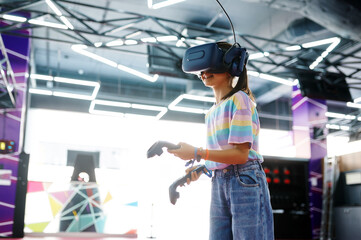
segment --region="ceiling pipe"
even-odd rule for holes
[[[240,0],[242,1],[265,4],[270,7],[283,10],[296,12],[315,22],[334,33],[345,38],[361,42],[361,26],[360,22],[361,16],[361,5],[358,1],[340,0],[311,0],[313,1],[297,0],[292,1],[286,0]]]

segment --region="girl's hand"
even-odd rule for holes
[[[201,175],[203,173],[201,172],[198,173],[195,171],[191,173],[191,179],[189,178],[187,178],[187,183],[188,185],[192,182],[190,181],[197,181]],[[193,167],[186,169],[186,174],[187,174],[191,171],[198,167],[199,166],[193,166]]]
[[[180,148],[172,150],[168,149],[168,152],[172,154],[177,157],[181,158],[183,160],[189,160],[194,159],[194,155],[195,147],[189,144],[182,142],[178,143],[179,146],[180,144]]]

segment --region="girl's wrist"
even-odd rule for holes
[[[199,160],[201,159],[208,160],[209,155],[209,151],[208,149],[204,149],[201,147],[199,148],[197,148],[195,156],[196,154],[197,158],[196,156],[197,161],[199,158]]]

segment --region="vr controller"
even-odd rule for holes
[[[165,147],[172,150],[172,149],[176,149],[180,148],[180,145],[176,145],[169,142],[163,141],[157,141],[148,149],[147,154],[147,158],[150,158],[155,156],[156,155],[160,156],[163,152],[163,148]]]
[[[247,62],[249,56],[246,48],[242,48],[237,42],[230,48],[225,52],[215,43],[208,43],[206,44],[200,45],[187,49],[184,55],[182,63],[182,69],[184,72],[199,75],[203,72],[218,73],[229,72],[233,76],[240,76]]]
[[[179,192],[176,191],[177,187],[182,185],[186,183],[187,182],[187,178],[191,178],[191,176],[192,172],[196,171],[198,173],[202,172],[202,171],[210,177],[211,176],[211,172],[210,171],[206,172],[205,169],[207,168],[203,165],[199,165],[194,169],[184,176],[180,178],[173,182],[171,186],[169,188],[169,195],[171,203],[174,205],[179,197],[180,197]],[[176,149],[180,148],[180,145],[176,145],[169,142],[163,141],[157,141],[148,149],[147,154],[147,158],[150,158],[155,156],[156,155],[160,156],[163,152],[163,148],[165,147],[169,149]]]
[[[170,201],[174,206],[177,200],[180,196],[179,192],[176,191],[177,187],[183,185],[187,182],[187,178],[191,178],[191,174],[194,172],[198,172],[196,173],[198,174],[203,171],[204,171],[205,167],[204,165],[199,165],[193,170],[188,173],[184,176],[180,178],[173,182],[171,186],[169,188],[169,193]]]

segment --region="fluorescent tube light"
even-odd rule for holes
[[[53,81],[54,79],[54,77],[47,75],[34,74],[30,74],[30,78],[40,80]]]
[[[48,22],[40,20],[35,19],[31,19],[27,21],[31,24],[44,26],[49,27],[57,28],[61,29],[65,29],[65,30],[69,28],[66,25],[62,24],[55,23],[51,22]]]
[[[151,4],[148,0],[148,7],[151,6],[150,8],[154,9],[158,9],[164,7],[165,7],[176,4],[177,3],[179,3],[184,1],[186,0],[165,0],[165,1],[157,3],[153,5],[151,0]]]
[[[138,42],[136,40],[130,39],[128,39],[124,41],[124,44],[127,45],[136,45]]]
[[[27,20],[27,18],[23,17],[16,16],[12,15],[5,14],[1,16],[3,19],[14,21],[21,22],[26,22]]]
[[[131,68],[125,66],[120,64],[118,64],[117,68],[120,70],[127,72],[131,74],[142,78],[151,82],[155,82],[158,78],[159,76],[158,74],[152,75],[154,76],[150,76],[148,75]]]
[[[100,47],[104,44],[101,42],[97,42],[93,44],[95,45],[93,46],[98,47]]]
[[[301,49],[301,46],[297,45],[293,45],[295,46],[290,46],[285,48],[286,51],[297,51]]]
[[[326,124],[326,128],[331,129],[339,130],[340,128],[340,126],[339,125],[331,124]]]
[[[74,28],[74,27],[65,16],[60,16],[61,21],[70,29],[73,30]]]
[[[338,37],[335,37],[331,38],[315,41],[307,43],[302,44],[301,46],[305,48],[310,48],[326,44],[330,44],[340,40]]]
[[[139,31],[132,33],[124,37],[127,39],[140,35],[142,32],[143,31]]]
[[[54,81],[59,82],[73,84],[87,86],[94,86],[94,87],[100,84],[98,82],[88,81],[76,79],[68,78],[58,77],[54,77]]]
[[[74,45],[70,48],[72,48],[72,50],[86,56],[98,61],[102,62],[115,68],[118,68],[119,70],[127,72],[131,74],[142,78],[151,82],[154,82],[158,79],[159,75],[157,74],[150,76],[136,70],[117,63],[108,59],[102,57],[96,54],[86,51],[84,50],[88,47],[84,45]]]
[[[72,48],[72,50],[86,56],[93,59],[97,61],[99,61],[115,68],[117,67],[117,63],[108,59],[102,57],[96,54],[95,54],[84,50],[87,49],[87,46],[83,45],[74,45],[70,48]]]
[[[51,0],[45,0],[45,1],[50,8],[57,14],[55,15],[62,16],[62,13],[61,12]]]
[[[201,114],[205,114],[209,111],[207,110],[197,108],[185,107],[178,106],[176,105],[184,99],[194,100],[196,101],[215,102],[215,99],[212,97],[208,97],[193,95],[187,94],[183,94],[179,96],[173,101],[173,102],[169,104],[168,108],[171,110],[176,111],[187,112]]]
[[[255,77],[259,77],[260,74],[258,72],[252,71],[247,71],[248,75],[255,76]]]
[[[356,116],[349,115],[338,113],[331,112],[327,112],[324,114],[328,117],[343,119],[347,119],[352,120],[356,119]]]
[[[150,105],[134,104],[132,104],[132,108],[146,110],[156,111],[160,111],[159,114],[157,114],[155,118],[158,119],[160,119],[163,115],[164,117],[165,113],[169,110],[165,107],[156,106]]]
[[[154,43],[158,41],[157,40],[155,37],[148,37],[146,38],[141,38],[141,41],[145,43],[148,42]]]
[[[249,60],[261,58],[267,56],[269,56],[269,52],[261,52],[257,53],[251,54],[250,53]]]
[[[78,99],[83,100],[92,100],[92,96],[72,93],[63,92],[59,91],[54,91],[53,94],[53,96],[68,98]]]
[[[340,43],[341,39],[337,37],[332,37],[334,38],[330,38],[313,42],[302,44],[302,47],[307,48],[309,48],[326,44],[330,44],[330,46],[323,52],[322,53],[309,67],[311,70],[315,68],[320,62],[322,62],[325,57]]]
[[[347,102],[346,106],[347,105],[349,107],[353,108],[357,108],[361,109],[361,104],[359,104],[351,102]]]
[[[184,42],[185,40],[186,39],[182,37],[181,39],[177,41],[176,46],[178,47],[185,46]]]
[[[136,115],[140,116],[143,114],[126,114],[118,112],[111,111],[97,110],[94,109],[96,104],[101,105],[111,106],[125,108],[131,108],[145,110],[155,111],[159,111],[159,112],[155,117],[151,116],[146,116],[149,117],[159,119],[169,110],[165,107],[155,106],[151,105],[133,104],[128,103],[124,102],[120,102],[103,100],[93,100],[90,106],[89,111],[90,113],[94,113],[107,115],[114,116]]]
[[[175,41],[179,40],[178,39],[178,37],[173,35],[168,35],[170,36],[162,36],[156,37],[156,40],[160,42]]]
[[[105,44],[105,45],[109,47],[116,46],[122,46],[124,44],[123,40],[119,39],[112,41]]]
[[[47,95],[51,96],[52,95],[52,91],[48,90],[38,89],[34,88],[30,88],[29,91],[30,93],[34,94]]]
[[[120,27],[114,29],[108,33],[105,34],[108,34],[113,33],[124,30],[136,24],[134,23],[131,23],[124,25]]]

